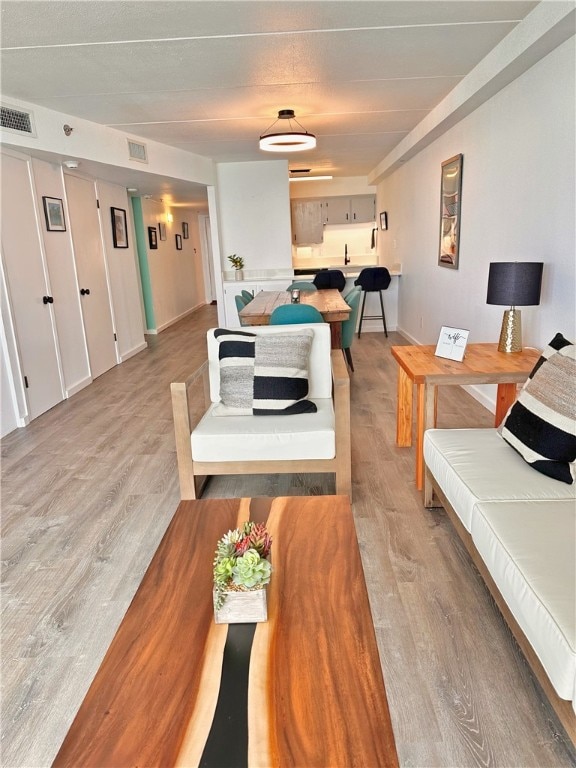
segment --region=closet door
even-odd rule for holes
[[[2,251],[9,294],[24,382],[29,418],[34,419],[64,399],[64,394],[60,371],[53,311],[41,246],[28,162],[8,155],[3,154],[1,180],[2,204]],[[47,237],[67,238],[67,232],[46,232]]]
[[[65,179],[71,228],[85,330],[92,378],[96,378],[117,364],[116,347],[106,269],[103,250],[94,182],[75,176],[65,175]]]

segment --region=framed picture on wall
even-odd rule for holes
[[[113,244],[115,248],[128,248],[127,226],[126,211],[125,209],[111,207],[112,232],[113,236]]]
[[[463,154],[459,154],[441,164],[441,215],[438,265],[458,270],[459,258],[460,216],[462,180]]]
[[[187,222],[183,222],[182,225],[182,233],[183,239],[189,239],[189,227]]]
[[[46,221],[46,226],[48,231],[66,231],[62,199],[44,196],[42,197]]]
[[[176,249],[178,250],[182,250],[182,237],[180,234],[176,234],[175,237],[176,245]]]
[[[148,227],[148,231],[149,249],[158,249],[157,231],[155,227]]]
[[[387,212],[381,212],[380,215],[380,226],[381,230],[387,230],[388,228]]]
[[[163,222],[159,222],[158,225],[159,235],[159,239],[163,241],[167,240],[166,229],[166,224]]]

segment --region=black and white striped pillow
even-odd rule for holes
[[[220,402],[213,410],[213,415],[248,415],[252,413],[255,348],[255,334],[218,328],[214,330],[214,336],[219,344],[220,390]]]
[[[542,354],[501,426],[501,435],[532,467],[543,474],[569,484],[574,484],[576,455],[576,347],[558,333]]]

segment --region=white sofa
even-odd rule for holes
[[[445,508],[570,738],[576,745],[576,487],[547,477],[531,468],[501,437],[496,429],[431,429],[424,436],[424,457],[426,465],[426,481]]]

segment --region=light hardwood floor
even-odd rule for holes
[[[149,349],[100,377],[92,385],[2,441],[2,767],[7,768],[43,768],[50,765],[179,501],[170,401],[169,383],[190,373],[205,357],[205,330],[216,323],[215,307],[205,307],[156,337],[149,337]],[[395,398],[396,367],[388,348],[403,341],[398,334],[367,333],[352,346],[355,366],[351,387],[354,512],[401,766],[413,768],[487,766],[506,768],[562,768],[576,765],[576,757],[442,509],[425,510],[414,484],[414,450],[395,447]],[[334,493],[332,476],[285,476],[215,477],[204,494],[211,497]],[[439,426],[491,426],[492,416],[460,388],[442,388],[439,400]]]

